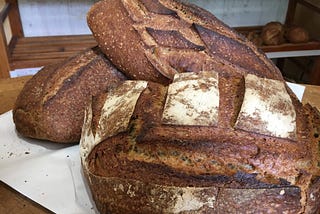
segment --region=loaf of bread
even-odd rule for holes
[[[261,37],[263,41],[263,44],[268,45],[279,45],[284,43],[285,41],[285,28],[283,24],[279,22],[277,22],[273,21],[275,22],[270,22],[263,26],[261,34]]]
[[[210,71],[197,73],[183,73],[175,75],[173,83],[167,87],[159,84],[143,81],[127,81],[105,94],[94,98],[92,103],[87,109],[80,144],[80,151],[83,167],[97,207],[101,213],[243,213],[311,213],[320,213],[320,205],[319,132],[315,128],[320,126],[319,115],[314,113],[312,108],[304,107],[288,92],[288,88],[283,81],[268,79],[249,74],[243,76]]]
[[[18,131],[24,136],[59,142],[78,142],[81,133],[80,152],[83,169],[97,207],[101,213],[320,213],[320,150],[319,135],[320,119],[319,112],[309,106],[303,106],[285,83],[279,70],[255,45],[220,21],[210,13],[196,6],[175,0],[104,0],[95,4],[88,13],[88,24],[100,47],[91,49],[58,64],[45,67],[28,82],[18,98],[12,114]]]
[[[320,213],[320,184],[319,113],[309,106],[303,106],[285,83],[280,72],[273,63],[250,42],[220,21],[210,13],[194,5],[174,0],[104,0],[95,4],[88,13],[88,24],[101,49],[111,61],[129,77],[136,80],[125,81],[112,90],[93,99],[86,111],[80,144],[81,161],[97,208],[102,213]]]
[[[87,16],[88,24],[101,49],[112,62],[129,77],[133,79],[153,81],[159,83],[168,84],[176,73],[185,72],[198,72],[204,70],[226,70],[241,74],[250,73],[263,77],[275,79],[282,79],[281,73],[265,55],[258,50],[256,46],[232,29],[220,21],[213,15],[205,10],[191,4],[182,3],[176,0],[104,0],[93,5]]]
[[[83,123],[84,109],[86,104],[92,95],[96,95],[103,92],[117,85],[126,78],[122,73],[118,71],[97,47],[80,53],[60,63],[44,67],[27,82],[17,99],[13,111],[13,118],[17,131],[22,135],[28,137],[62,143],[68,143],[79,142],[81,134],[81,128]]]
[[[309,34],[307,30],[305,28],[297,26],[290,26],[286,31],[285,36],[288,41],[292,43],[305,43],[309,41]]]
[[[260,33],[259,33],[255,31],[252,31],[248,33],[247,38],[250,41],[254,44],[259,47],[263,45],[263,41],[261,37]]]

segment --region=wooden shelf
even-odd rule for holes
[[[310,50],[320,50],[320,42],[316,40],[305,43],[297,44],[289,43],[285,43],[280,45],[274,46],[262,46],[258,48],[260,48],[265,52],[283,52],[296,51],[300,51],[305,50],[303,51]]]
[[[35,68],[58,62],[88,48],[96,46],[97,44],[92,35],[78,35],[56,36],[34,37],[25,37],[24,35],[20,17],[19,9],[17,0],[5,0],[6,3],[0,12],[0,78],[6,78],[10,77],[10,71],[12,70],[24,68]],[[4,27],[4,23],[9,17],[10,28],[12,36],[8,42]]]
[[[43,66],[60,61],[88,48],[96,46],[97,44],[92,35],[74,35],[70,36],[60,36],[38,37],[27,37],[19,38],[16,43],[14,47],[10,56],[10,68],[13,69],[26,68],[39,67]]]
[[[296,44],[292,43],[284,43],[280,45],[264,45],[259,47],[260,49],[266,53],[275,52],[282,52],[299,51],[303,51],[320,50],[320,42],[319,40],[311,39],[309,42]],[[259,34],[260,34],[262,30],[262,26],[253,26],[249,27],[236,27],[235,30],[242,34],[242,35],[247,36],[249,32],[255,32]],[[315,54],[319,55],[316,51]]]

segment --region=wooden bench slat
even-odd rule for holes
[[[16,47],[35,47],[44,45],[46,46],[63,45],[67,46],[74,45],[80,45],[89,43],[90,44],[97,44],[95,41],[91,40],[60,40],[50,41],[32,42],[29,43],[27,42],[22,43],[22,42],[18,40]]]
[[[289,43],[285,43],[280,45],[274,46],[261,46],[260,48],[265,52],[272,52],[289,51],[293,51],[310,50],[316,50],[320,49],[320,42],[316,41],[310,41],[312,42],[297,44]]]
[[[59,52],[53,53],[55,52],[49,53],[42,53],[34,54],[22,53],[18,55],[14,55],[13,58],[14,62],[16,60],[29,60],[34,59],[32,60],[43,59],[47,59],[64,58],[76,54],[72,51],[68,52]]]
[[[20,43],[18,40],[18,44],[17,42],[16,47],[35,47],[43,45],[48,46],[65,45],[63,46],[76,45],[91,44],[97,44],[96,42],[92,41],[81,41],[75,40],[77,41],[62,41],[64,42],[58,41],[45,42],[31,43]]]
[[[68,35],[64,36],[49,36],[31,37],[23,37],[19,39],[21,43],[37,43],[42,42],[59,41],[80,41],[87,40],[91,41],[91,40],[93,41],[94,39],[92,35]]]
[[[57,46],[43,47],[43,46],[36,49],[22,48],[17,48],[13,51],[12,56],[13,59],[15,55],[16,55],[28,53],[28,54],[41,53],[50,53],[71,52],[76,52],[84,50],[88,48],[89,47],[93,47],[96,45],[87,45],[85,46],[66,46],[68,47],[62,46]]]
[[[60,62],[60,61],[64,59],[40,59],[36,60],[32,60],[18,61],[14,61],[11,63],[11,67],[14,71],[14,69],[33,68],[36,68]]]
[[[89,48],[96,46],[97,44],[92,35],[68,35],[66,36],[56,36],[34,37],[27,37],[19,38],[12,52],[10,59],[10,65],[12,69],[23,68],[41,67],[50,64],[58,62],[74,55],[77,53]]]

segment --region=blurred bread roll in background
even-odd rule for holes
[[[263,41],[259,33],[254,31],[252,31],[248,33],[247,38],[249,40],[258,47],[263,45]]]
[[[291,43],[301,43],[308,42],[309,40],[309,34],[307,30],[302,27],[297,26],[293,26],[288,28],[285,35],[287,40]]]
[[[284,34],[285,32],[284,27],[282,23],[273,21],[266,24],[262,29],[261,37],[265,45],[278,45],[284,43]]]

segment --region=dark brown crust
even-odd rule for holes
[[[234,127],[237,117],[238,114],[242,104],[244,95],[245,87],[244,78],[241,76],[235,76],[232,78],[230,78],[230,75],[223,76],[221,75],[219,79],[220,97],[220,101],[219,99],[220,105],[224,107],[219,109],[219,122],[220,127],[227,128]]]
[[[282,75],[275,65],[249,41],[224,24],[208,12],[194,5],[183,3],[178,0],[143,1],[139,0],[132,1],[110,0],[105,0],[93,5],[88,14],[88,24],[100,47],[113,63],[122,70],[130,77],[135,79],[155,81],[161,83],[168,83],[175,73],[188,71],[198,72],[202,70],[214,69],[220,72],[227,70],[234,73],[252,73],[258,76],[282,80]],[[185,66],[188,61],[190,66]]]
[[[96,4],[98,10],[93,12],[95,15],[91,17],[89,23],[97,28],[98,32],[94,34],[99,42],[99,46],[103,49],[104,53],[108,53],[107,56],[116,66],[126,74],[129,78],[162,82],[163,83],[169,80],[156,72],[155,72],[154,68],[144,55],[144,51],[146,47],[143,43],[133,27],[134,22],[129,18],[126,10],[123,6],[120,1],[108,1],[112,4],[107,5],[109,6]],[[98,37],[102,37],[107,39],[98,39]]]
[[[146,29],[148,33],[152,36],[159,45],[166,47],[170,47],[180,49],[192,49],[200,51],[206,50],[204,46],[200,46],[195,44],[183,37],[179,32],[174,30],[166,31],[162,30],[158,30],[148,27]]]
[[[238,102],[241,102],[241,93],[235,94],[224,94],[221,104],[219,112],[221,112],[218,126],[211,126],[207,127],[199,126],[187,126],[163,125],[161,120],[167,89],[160,85],[149,83],[149,87],[142,94],[136,106],[136,109],[132,117],[131,128],[130,132],[128,133],[135,142],[124,140],[129,146],[125,149],[134,151],[132,158],[138,160],[148,159],[149,163],[162,164],[167,164],[157,160],[162,158],[158,152],[164,153],[164,155],[171,156],[170,151],[176,151],[179,155],[175,158],[183,160],[175,163],[175,167],[167,165],[185,173],[197,175],[206,174],[217,174],[232,175],[239,170],[249,173],[259,173],[260,179],[275,183],[278,178],[286,179],[292,181],[293,178],[299,177],[301,172],[312,170],[310,173],[314,173],[314,166],[318,164],[313,157],[318,157],[314,153],[314,146],[306,139],[310,139],[310,135],[297,135],[297,141],[293,140],[277,138],[250,132],[234,129],[232,125],[235,116],[229,113],[237,114],[236,110],[239,104],[233,105],[234,109],[230,108],[229,103],[231,99],[238,100],[235,96],[240,94]],[[220,78],[224,81],[220,81],[220,89],[229,88],[235,92],[239,91],[244,88],[238,83],[241,79],[230,76]],[[298,127],[298,134],[304,133],[300,129],[307,129],[306,133],[310,133],[311,128],[305,123],[303,126]],[[298,115],[297,120],[303,121],[304,114]],[[183,163],[190,160],[194,166]],[[196,161],[198,156],[202,157],[202,160]],[[141,157],[140,158],[139,153],[147,156]],[[310,149],[301,149],[301,147],[306,148]],[[224,113],[224,110],[230,114]],[[227,88],[224,84],[228,84]]]
[[[234,117],[242,101],[244,86],[243,80],[240,76],[224,75],[219,78],[219,86],[221,92],[220,121],[217,126],[207,127],[193,127],[164,125],[160,122],[167,91],[167,87],[151,82],[141,95],[136,105],[135,111],[132,116],[129,130],[116,136],[105,139],[94,148],[87,159],[88,169],[92,191],[99,208],[103,211],[121,212],[149,212],[152,208],[143,204],[149,204],[148,191],[153,188],[170,192],[173,187],[181,191],[186,187],[194,187],[199,190],[204,187],[209,187],[210,193],[215,192],[216,199],[214,208],[205,206],[196,212],[207,212],[222,213],[225,209],[230,213],[235,213],[239,209],[247,208],[256,212],[263,212],[277,213],[281,212],[296,213],[302,210],[320,211],[318,206],[313,199],[319,197],[319,169],[315,166],[319,157],[319,147],[314,143],[310,143],[311,124],[319,125],[311,109],[304,110],[299,102],[293,97],[293,102],[297,110],[297,120],[302,121],[297,124],[297,139],[293,140],[277,138],[233,129]],[[126,195],[128,190],[118,196],[110,186],[111,184],[129,186],[134,190],[137,198]],[[104,101],[104,96],[95,98],[93,122],[99,119],[99,113]],[[285,179],[294,179],[299,187],[290,185]],[[310,180],[315,172],[314,183],[311,188]],[[171,161],[167,161],[161,157],[172,157]],[[171,194],[167,194],[164,201],[169,200]],[[304,117],[314,121],[309,123]],[[121,197],[130,197],[124,200],[120,200]],[[106,199],[104,194],[110,194]],[[228,95],[226,88],[230,89]],[[228,115],[231,111],[233,115]]]
[[[42,69],[27,82],[17,99],[13,111],[13,118],[18,132],[24,136],[39,139],[48,140],[61,143],[69,143],[78,142],[80,138],[84,112],[84,108],[90,96],[105,92],[109,87],[114,87],[122,81],[126,79],[104,56],[97,47],[80,53],[58,64],[47,66]]]
[[[183,194],[183,189],[175,186],[165,185],[157,185],[151,182],[142,182],[137,180],[133,180],[129,178],[107,177],[100,177],[85,171],[87,177],[92,190],[93,197],[96,202],[96,206],[101,213],[162,213],[167,209],[173,206],[176,199],[174,196],[177,194]],[[300,201],[300,192],[299,188],[292,186],[275,187],[269,186],[248,189],[244,188],[217,187],[213,185],[208,187],[198,189],[197,193],[192,196],[196,197],[200,194],[204,202],[210,200],[213,196],[215,199],[211,206],[204,206],[196,210],[181,212],[184,213],[276,213],[290,213],[294,214],[299,213],[301,208]],[[320,178],[318,177],[312,183],[308,191],[308,204],[304,213],[313,214],[318,214],[320,211],[320,204],[318,203],[320,199]]]
[[[167,87],[151,83],[140,96],[127,131],[103,140],[92,150],[86,160],[85,172],[88,177],[98,209],[102,212],[123,213],[148,213],[177,212],[171,210],[178,197],[182,198],[186,188],[192,186],[195,190],[188,199],[190,203],[201,194],[200,201],[208,203],[200,208],[183,210],[182,213],[234,213],[244,210],[254,213],[318,213],[320,208],[314,201],[319,199],[319,146],[313,134],[313,113],[304,108],[287,86],[296,114],[296,132],[288,139],[274,137],[234,128],[244,96],[244,75],[249,74],[284,81],[280,72],[272,62],[250,42],[208,12],[194,5],[182,3],[178,0],[141,0],[117,1],[105,0],[94,5],[88,13],[88,24],[101,49],[115,65],[124,71],[131,79],[148,80],[164,84],[169,84],[177,72],[191,72],[214,71],[219,74],[219,83],[220,101],[218,123],[210,127],[200,126],[164,125],[162,121],[162,114],[166,97]],[[93,125],[99,116],[94,112]],[[94,107],[95,111],[99,111],[99,107]],[[104,102],[99,97],[97,102]]]

